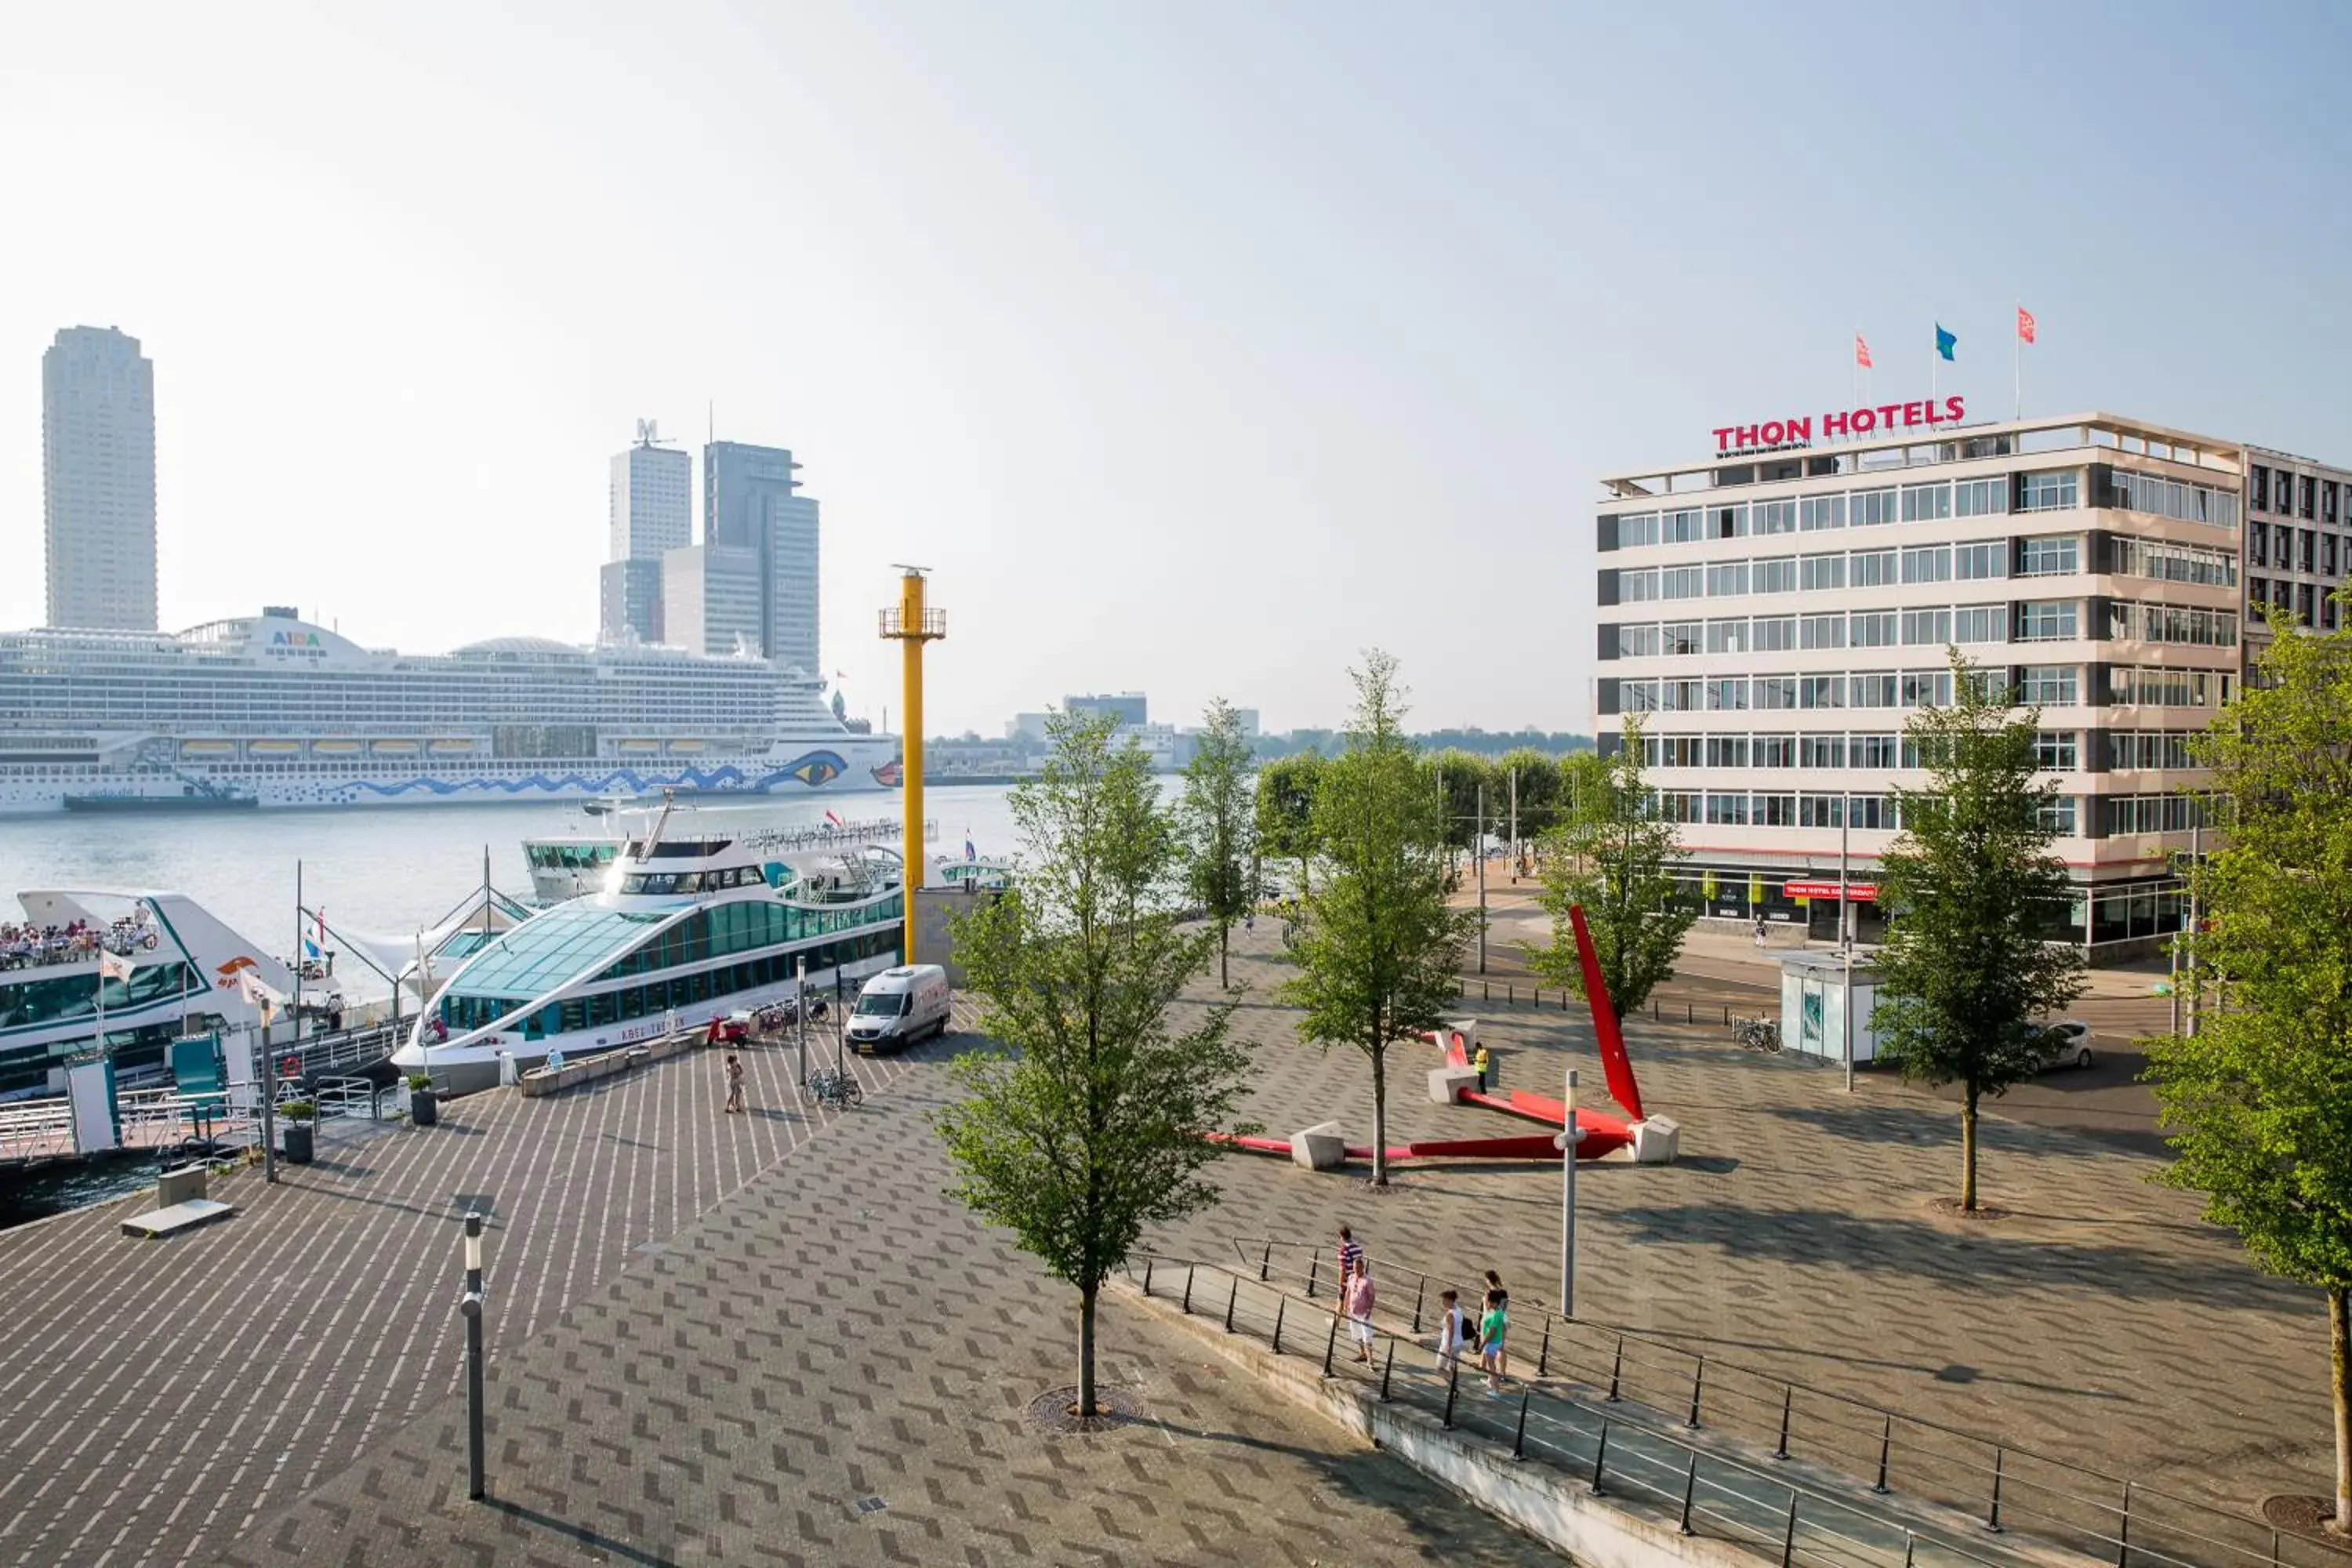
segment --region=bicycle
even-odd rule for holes
[[[1767,1016],[1738,1019],[1734,1026],[1736,1043],[1742,1048],[1763,1054],[1779,1054],[1783,1047],[1778,1023]]]
[[[820,1068],[811,1074],[807,1087],[810,1094],[819,1105],[838,1108],[854,1107],[863,1102],[862,1087],[854,1074],[828,1068]]]

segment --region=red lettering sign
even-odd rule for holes
[[[1956,395],[1940,398],[1827,411],[1818,416],[1822,437],[1826,439],[1864,436],[1906,427],[1963,422],[1966,410],[1963,396]],[[1811,444],[1815,432],[1816,416],[1790,416],[1758,423],[1713,428],[1718,456],[1739,455]]]
[[[1817,898],[1835,900],[1839,897],[1839,884],[1833,882],[1792,881],[1782,883],[1782,895],[1791,898]],[[1874,901],[1877,890],[1874,885],[1864,883],[1849,883],[1846,889],[1849,898],[1855,901]]]

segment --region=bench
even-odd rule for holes
[[[121,1227],[123,1235],[151,1239],[165,1237],[226,1216],[234,1212],[230,1205],[215,1200],[193,1198],[124,1220]]]

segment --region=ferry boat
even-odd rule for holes
[[[65,1061],[97,1047],[101,1001],[105,1047],[121,1070],[160,1067],[173,1038],[256,1026],[259,1013],[240,991],[240,973],[250,970],[274,993],[288,994],[294,984],[284,964],[181,893],[120,889],[37,889],[18,894],[22,918],[0,921],[0,1097],[60,1090]],[[100,951],[112,951],[133,964],[130,978],[101,978]]]
[[[903,942],[903,862],[896,850],[874,844],[799,848],[793,829],[763,827],[713,832],[699,825],[670,832],[677,808],[665,804],[645,830],[621,842],[599,891],[562,902],[488,941],[457,968],[393,1057],[400,1071],[426,1074],[453,1093],[496,1086],[506,1057],[519,1072],[543,1064],[555,1050],[576,1058],[706,1024],[729,1013],[794,997],[802,962],[812,988],[857,981],[897,964]]]
[[[601,824],[593,836],[580,833],[524,838],[522,846],[535,900],[541,904],[558,903],[603,889],[625,840],[616,824],[609,828]],[[776,827],[769,837],[770,849],[787,855],[895,840],[904,836],[900,819],[886,817]],[[598,815],[635,809],[590,804],[583,811]],[[725,810],[755,811],[758,807],[703,807],[706,821]],[[938,819],[926,820],[926,842],[939,837]]]
[[[750,796],[898,787],[897,740],[853,731],[827,706],[824,681],[751,654],[718,658],[667,647],[626,644],[583,647],[538,637],[497,637],[430,657],[368,649],[281,606],[215,622],[176,635],[64,629],[0,633],[0,814],[405,804],[492,800],[584,800],[679,794]]]

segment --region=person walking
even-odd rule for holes
[[[1441,1292],[1441,1313],[1436,1345],[1436,1349],[1442,1368],[1450,1374],[1454,1372],[1464,1351],[1473,1341],[1473,1330],[1468,1316],[1460,1306],[1457,1292],[1450,1288]]]
[[[1491,1289],[1486,1294],[1479,1331],[1479,1359],[1486,1378],[1486,1388],[1490,1394],[1498,1394],[1502,1392],[1499,1380],[1507,1375],[1507,1303],[1499,1291]]]
[[[1369,1364],[1373,1361],[1374,1332],[1371,1319],[1374,1299],[1374,1287],[1370,1277],[1367,1260],[1360,1254],[1355,1261],[1355,1271],[1349,1282],[1346,1302],[1346,1310],[1357,1347],[1356,1361]]]
[[[1755,921],[1753,931],[1754,946],[1759,951],[1764,950],[1767,944],[1767,927],[1765,920],[1760,915]]]
[[[1353,1237],[1350,1228],[1343,1224],[1339,1228],[1338,1258],[1339,1306],[1342,1312],[1346,1311],[1348,1292],[1358,1264],[1365,1258],[1365,1249]]]
[[[728,1090],[724,1110],[729,1113],[742,1113],[746,1110],[745,1095],[745,1069],[739,1055],[730,1051],[726,1058],[725,1069]]]
[[[1478,1092],[1485,1093],[1488,1087],[1488,1077],[1491,1060],[1487,1047],[1481,1042],[1471,1061],[1477,1076]]]

